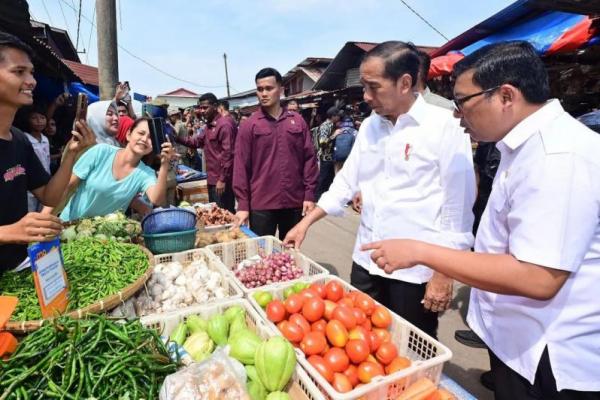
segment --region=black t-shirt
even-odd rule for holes
[[[36,189],[47,184],[50,178],[43,167],[26,136],[20,130],[11,127],[12,141],[0,139],[0,226],[11,225],[19,220],[28,213],[27,191]],[[3,270],[15,268],[26,256],[26,244],[6,244],[0,246],[0,274]]]

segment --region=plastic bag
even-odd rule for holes
[[[243,365],[237,361],[227,356],[227,351],[223,348],[219,348],[207,359],[200,363],[194,363],[168,376],[163,383],[159,396],[159,400],[211,400],[215,399],[232,400],[251,400],[246,391],[246,373]]]

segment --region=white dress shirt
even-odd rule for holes
[[[421,265],[387,274],[371,261],[369,253],[360,250],[361,245],[375,241],[396,238],[416,239],[457,249],[469,249],[473,242],[472,228],[473,220],[472,208],[475,197],[475,181],[470,140],[449,111],[426,103],[420,94],[409,111],[398,118],[394,126],[389,120],[374,113],[362,123],[351,153],[327,192],[323,194],[318,204],[327,214],[341,216],[344,212],[344,206],[358,192],[362,192],[362,210],[353,257],[355,262],[373,274],[417,284],[426,282],[432,277],[432,270]]]
[[[546,345],[558,390],[600,391],[600,300],[598,295],[600,280],[600,136],[587,128],[564,111],[557,100],[552,100],[513,129],[497,146],[501,153],[501,160],[487,207],[484,212],[477,234],[475,248],[477,252],[510,254],[521,261],[570,272],[570,276],[556,295],[550,300],[540,301],[518,296],[503,295],[472,289],[468,320],[470,326],[485,342],[500,360],[533,384],[540,359]]]
[[[50,173],[50,167],[51,161],[49,140],[43,133],[41,136],[41,140],[39,140],[29,133],[25,132],[25,133],[31,144],[35,153],[40,161],[43,167],[49,175]],[[34,193],[27,191],[28,207],[28,212],[37,212],[41,211],[42,207],[41,203],[38,200],[33,194]]]

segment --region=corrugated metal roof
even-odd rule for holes
[[[83,64],[65,59],[61,59],[62,62],[81,79],[84,84],[88,84],[92,85],[99,86],[99,81],[98,68],[88,65]]]

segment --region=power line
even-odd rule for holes
[[[66,17],[64,13],[63,6],[62,8],[62,3],[58,2],[60,3],[58,3],[60,7],[61,13],[62,14],[65,25],[65,27],[68,33],[70,34],[70,30],[68,25]]]
[[[422,16],[408,4],[403,0],[400,0],[408,9],[424,22],[437,33],[441,36],[447,41],[449,41],[450,40]]]
[[[43,8],[44,8],[49,20],[51,25],[54,25],[51,18],[47,8],[44,0],[42,0]]]
[[[86,64],[88,63],[89,59],[90,49],[91,44],[92,34],[94,30],[94,25],[96,6],[94,1],[94,5],[92,21],[90,27],[90,31],[86,53]]]
[[[118,48],[122,50],[132,57],[145,64],[151,68],[175,80],[192,85],[202,88],[206,88],[213,89],[226,87],[223,85],[218,85],[212,86],[206,85],[202,85],[194,82],[179,78],[171,73],[167,72],[134,54],[130,51],[119,44],[117,44]],[[95,23],[88,18],[85,14],[81,14],[83,18],[89,22],[94,29],[96,27]],[[75,11],[77,10],[74,7],[70,5],[64,0],[59,0],[67,6],[71,8]]]

